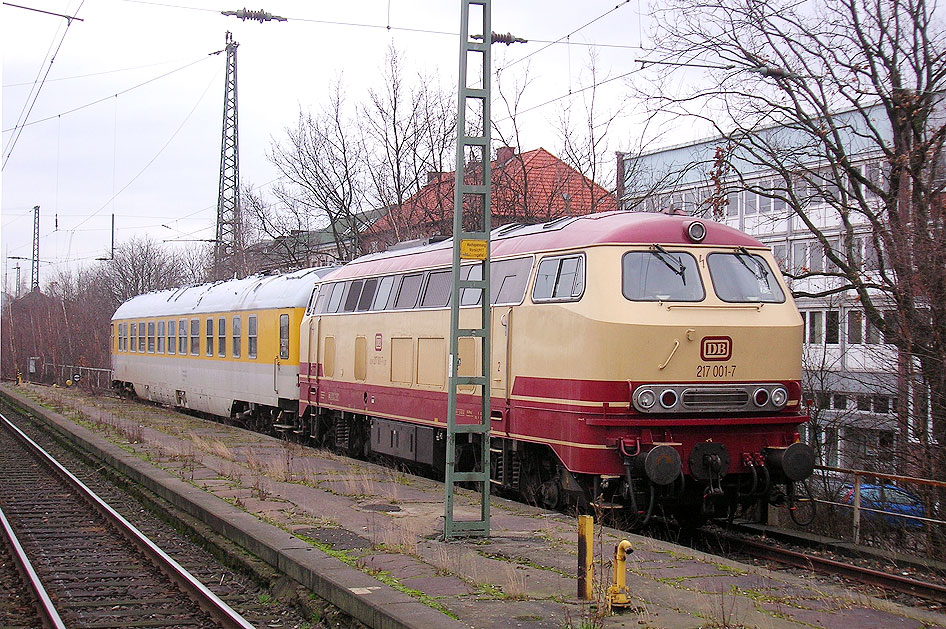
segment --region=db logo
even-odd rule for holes
[[[714,336],[710,337],[703,337],[701,344],[701,358],[705,361],[726,361],[730,359],[732,354],[732,339],[727,336]]]
[[[375,337],[375,351],[381,352],[382,348],[382,335],[381,333],[377,333]]]

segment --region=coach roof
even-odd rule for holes
[[[706,236],[700,244],[706,246],[741,246],[755,248],[764,246],[759,241],[731,227],[695,217],[642,212],[616,211],[575,217],[563,217],[544,224],[530,225],[505,225],[492,230],[490,258],[499,258],[538,252],[564,250],[600,245],[648,245],[656,243],[669,246],[694,244],[687,238],[687,227],[696,220],[706,225]],[[333,280],[449,265],[452,257],[452,239],[433,244],[364,256],[338,269],[327,278]]]
[[[191,286],[149,293],[131,298],[118,307],[112,320],[135,318],[176,316],[274,308],[297,308],[304,307],[317,280],[330,271],[329,267],[305,269],[291,273],[275,275],[256,275],[245,278]]]

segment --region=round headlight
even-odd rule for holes
[[[785,388],[781,387],[777,387],[772,391],[771,398],[772,404],[779,408],[784,407],[788,400],[788,394]]]
[[[674,390],[669,389],[661,393],[660,399],[660,403],[663,408],[669,409],[676,405],[678,399],[677,394]]]
[[[688,236],[692,242],[698,243],[701,242],[705,237],[707,233],[705,225],[697,220],[689,224],[687,228]]]
[[[769,391],[763,388],[759,388],[754,392],[753,397],[754,402],[757,407],[764,407],[768,403],[769,399]]]
[[[638,395],[637,401],[639,406],[644,409],[650,409],[656,404],[656,395],[654,391],[649,389],[643,389]]]

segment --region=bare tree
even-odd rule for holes
[[[327,226],[333,235],[339,260],[349,260],[362,252],[359,242],[365,219],[361,214],[365,198],[363,179],[365,168],[365,149],[352,130],[358,126],[347,113],[342,85],[338,81],[331,90],[329,105],[317,116],[300,113],[296,128],[287,130],[287,144],[273,143],[270,158],[280,171],[285,181],[273,190],[282,207],[279,212],[260,212],[263,206],[257,204],[252,208],[263,231],[272,237],[289,235],[293,232],[311,232],[318,226]]]
[[[148,236],[140,237],[136,236],[116,247],[114,258],[102,264],[98,281],[113,310],[121,303],[134,296],[153,291],[177,287],[183,285],[191,276],[184,261],[181,256],[163,247]]]
[[[941,444],[946,442],[946,230],[943,199],[946,118],[943,99],[946,77],[946,33],[935,15],[935,4],[922,0],[841,0],[825,3],[784,0],[669,0],[657,14],[660,27],[655,62],[714,68],[706,80],[678,82],[673,93],[660,83],[649,86],[651,106],[659,113],[701,119],[732,143],[734,172],[769,171],[776,177],[775,188],[747,187],[754,192],[781,200],[820,242],[833,270],[796,272],[793,287],[801,296],[855,295],[869,322],[898,347],[904,403],[901,408],[901,454],[913,468],[932,478],[943,478],[946,466]],[[864,268],[864,234],[877,270]],[[665,65],[663,74],[676,80],[676,65]],[[840,225],[838,238],[824,226]],[[825,276],[827,281],[797,282]],[[897,316],[883,315],[893,307]]]

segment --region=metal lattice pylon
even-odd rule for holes
[[[457,154],[455,181],[451,309],[451,324],[445,480],[445,506],[444,539],[460,536],[489,536],[490,452],[490,269],[489,252],[490,210],[490,57],[491,33],[490,0],[462,0]],[[454,490],[457,482],[470,482],[477,486],[480,503],[479,518],[457,520],[454,516]],[[480,395],[479,413],[458,418],[457,387],[473,385]],[[457,471],[457,435],[469,435],[464,446],[473,456],[473,470]],[[465,327],[461,327],[460,295],[465,293],[480,296],[478,323],[470,310],[463,311]],[[479,41],[470,37],[471,6],[478,6],[482,22]],[[472,77],[475,85],[470,86],[467,65],[481,61],[481,73]],[[467,279],[461,280],[461,260],[475,260]],[[467,121],[466,115],[471,109],[482,114],[479,120]],[[480,273],[473,272],[479,265]]]
[[[223,279],[243,270],[242,258],[244,254],[242,234],[242,218],[240,205],[239,182],[238,112],[237,89],[237,42],[233,41],[232,34],[228,31],[226,35],[226,46],[227,58],[224,103],[216,232],[214,247],[214,271],[215,279]]]
[[[39,291],[39,267],[40,263],[39,256],[39,215],[40,205],[34,206],[34,221],[33,232],[32,255],[31,278],[31,291]]]

